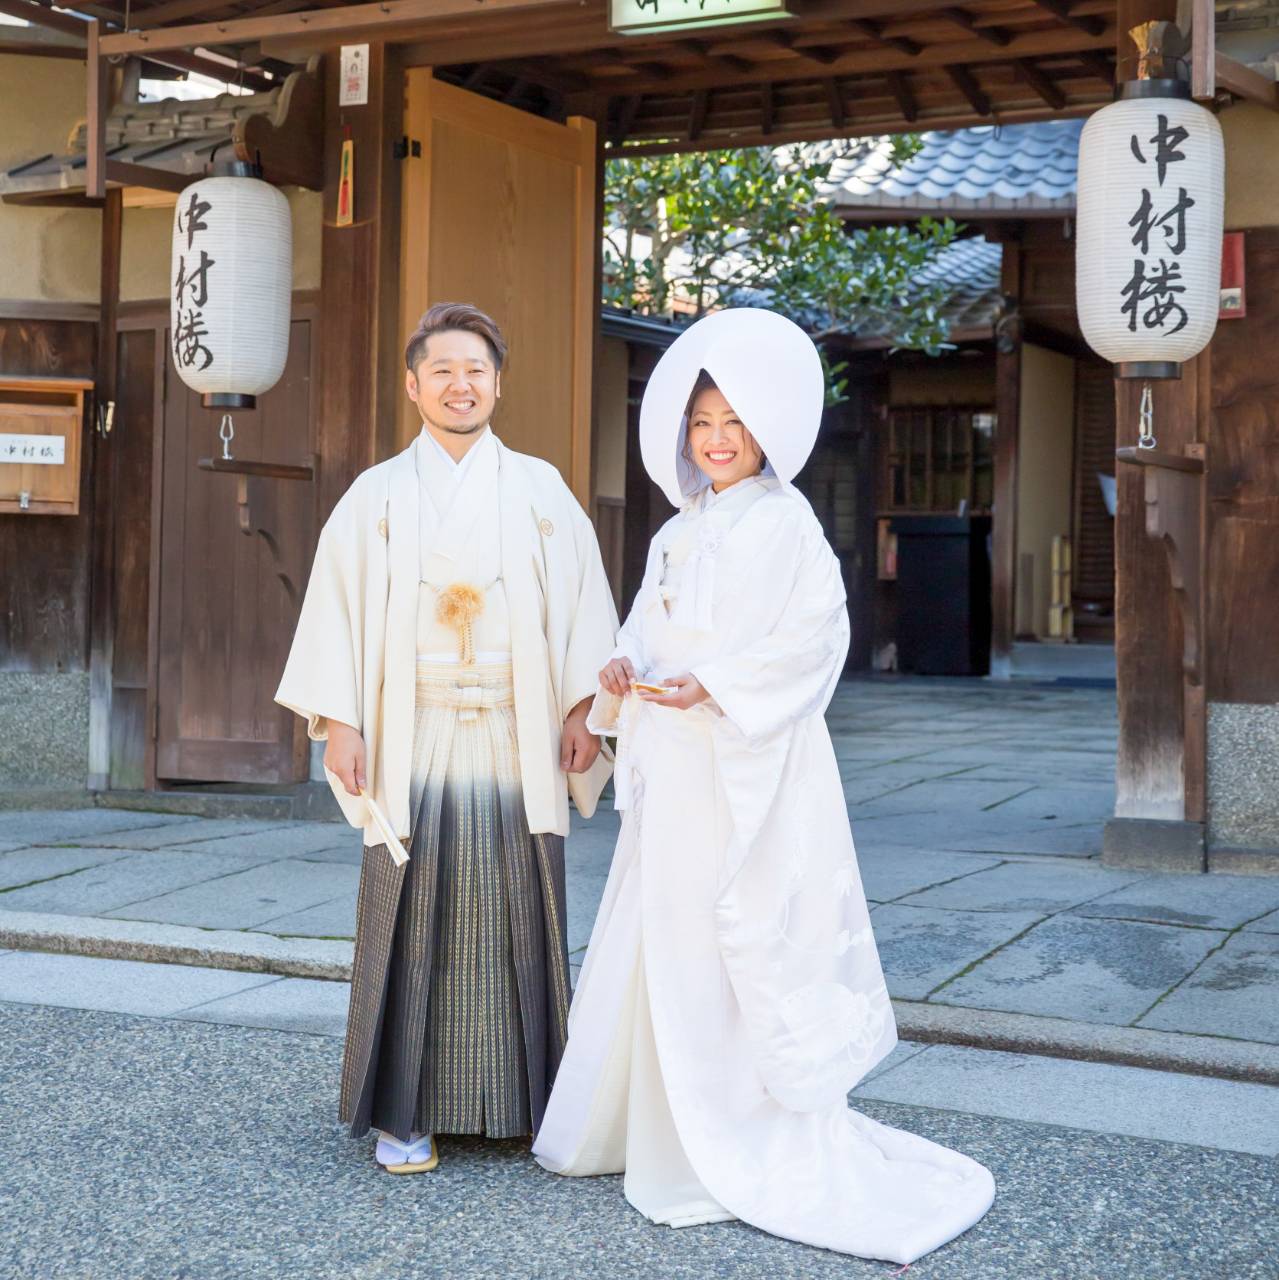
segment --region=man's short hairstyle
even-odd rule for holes
[[[457,331],[473,333],[483,338],[489,349],[496,371],[500,372],[507,353],[507,346],[499,328],[492,318],[472,305],[463,303],[438,303],[427,310],[410,336],[405,346],[405,359],[408,370],[415,373],[417,367],[425,356],[430,337],[439,333]]]

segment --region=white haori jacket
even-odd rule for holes
[[[418,438],[404,452],[362,473],[335,507],[320,536],[309,583],[276,701],[306,718],[311,739],[327,739],[329,719],[360,728],[365,742],[367,786],[401,838],[409,837],[418,601],[422,567]],[[599,671],[613,647],[618,621],[592,525],[555,468],[545,461],[513,451],[497,443],[502,578],[509,608],[517,739],[525,807],[531,833],[569,833],[569,794],[583,816],[591,816],[612,767],[606,753],[583,775],[566,775],[559,766],[561,731],[567,712],[597,689]],[[363,830],[366,846],[383,843],[363,798],[349,795],[337,777],[325,771],[347,821]],[[433,554],[448,555],[451,531],[447,522],[439,531]]]

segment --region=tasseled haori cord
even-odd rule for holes
[[[450,585],[441,592],[437,602],[437,618],[440,623],[457,631],[459,637],[460,659],[463,665],[473,665],[475,661],[473,622],[484,609],[484,595],[476,587],[463,583]]]

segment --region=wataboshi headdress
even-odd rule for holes
[[[664,352],[648,382],[640,410],[641,449],[645,469],[677,508],[707,483],[703,474],[683,456],[687,428],[686,405],[700,370],[707,371],[763,450],[772,473],[788,484],[805,464],[816,440],[823,408],[825,383],[820,356],[811,339],[793,322],[774,312],[755,308],[731,308],[697,320]]]

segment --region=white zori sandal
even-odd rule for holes
[[[433,1171],[438,1165],[438,1156],[433,1135],[427,1134],[405,1143],[385,1133],[379,1135],[375,1155],[376,1161],[392,1174],[412,1174]]]

